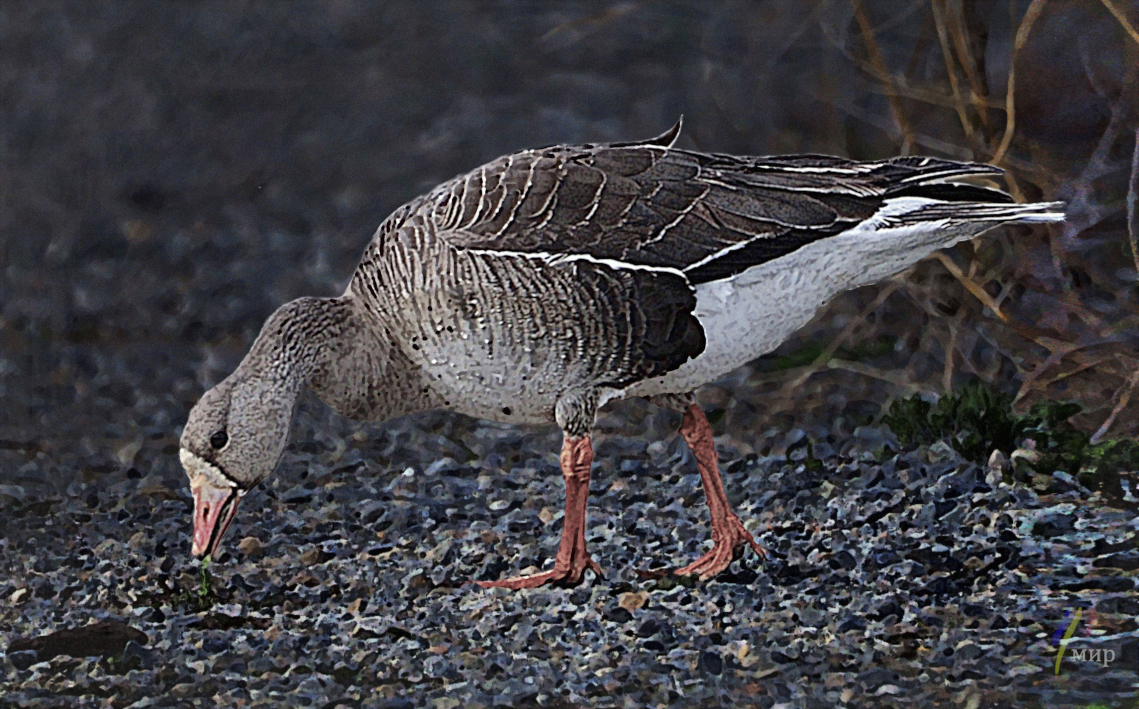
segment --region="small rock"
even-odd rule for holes
[[[1036,536],[1047,538],[1059,536],[1074,531],[1076,516],[1072,514],[1067,514],[1060,513],[1056,514],[1046,514],[1037,519],[1032,528],[1032,534]]]
[[[982,652],[981,648],[976,644],[970,641],[962,641],[955,646],[954,651],[954,656],[959,661],[968,661],[977,658]]]
[[[618,596],[618,605],[623,608],[631,613],[643,607],[649,598],[649,593],[645,591],[639,591],[635,592],[629,592],[623,593]]]
[[[323,560],[323,554],[321,548],[312,548],[300,555],[300,561],[306,566],[314,566],[320,564]]]
[[[27,493],[22,486],[2,484],[0,487],[0,502],[5,498],[9,498],[8,503],[23,503],[27,497]]]
[[[132,535],[128,541],[128,544],[132,550],[138,552],[143,549],[149,537],[149,532],[140,531]]]
[[[307,571],[299,571],[288,582],[288,586],[298,586],[302,585],[310,588],[320,585],[320,578]]]
[[[310,503],[313,499],[313,494],[302,485],[298,485],[285,492],[281,499],[285,504],[298,505],[304,505]]]
[[[196,683],[190,682],[184,682],[175,685],[169,689],[169,693],[171,697],[178,698],[186,698],[194,695],[198,688]]]
[[[652,636],[659,632],[662,627],[660,621],[655,618],[649,618],[637,629],[636,634],[642,638],[647,638]]]
[[[995,448],[990,456],[986,466],[985,481],[989,486],[995,489],[1004,479],[1004,474],[1008,472],[1011,468],[1009,460],[1002,451]]]
[[[26,670],[34,664],[38,662],[38,655],[35,650],[27,649],[29,650],[11,651],[7,652],[7,657],[12,664],[17,670],[22,671]]]
[[[847,570],[853,570],[857,567],[858,563],[857,559],[849,551],[841,550],[833,555],[829,564],[833,569],[841,568]]]
[[[605,619],[617,623],[626,623],[632,620],[632,615],[629,611],[622,607],[616,607],[608,610],[605,614]]]
[[[699,663],[702,670],[714,675],[720,675],[723,671],[723,659],[721,655],[717,653],[707,650],[701,652]]]
[[[953,500],[942,500],[934,503],[934,518],[940,520],[954,510],[957,505],[957,502]]]
[[[246,536],[239,541],[237,545],[237,549],[244,554],[249,555],[259,554],[263,552],[265,547],[259,538],[252,536]]]
[[[1041,454],[1035,448],[1035,444],[1026,442],[1025,447],[1019,448],[1012,453],[1010,457],[1010,464],[1013,470],[1022,475],[1027,475],[1033,473],[1033,466],[1041,461]]]
[[[941,465],[960,461],[961,457],[959,453],[943,440],[938,440],[932,444],[923,452],[926,462],[932,465]]]
[[[1083,488],[1078,481],[1070,474],[1061,470],[1052,471],[1051,477],[1052,481],[1048,491],[1055,494],[1061,494],[1066,492],[1079,491]]]
[[[148,669],[154,666],[154,655],[153,651],[143,645],[130,639],[126,644],[123,651],[123,660],[130,666],[137,668],[144,668]]]

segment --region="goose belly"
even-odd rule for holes
[[[706,345],[704,352],[670,373],[637,383],[626,390],[626,397],[689,392],[726,374],[757,357],[771,351],[810,320],[823,305],[843,291],[880,281],[905,269],[936,250],[972,235],[975,230],[960,229],[938,230],[927,224],[917,228],[889,229],[871,233],[854,230],[807,245],[783,257],[750,268],[731,278],[697,285],[695,314],[705,329]]]
[[[806,285],[802,272],[780,271],[750,280],[748,276],[762,276],[757,273],[745,272],[734,278],[698,286],[695,314],[705,330],[706,346],[701,354],[668,374],[638,383],[627,390],[627,396],[644,396],[691,391],[730,372],[751,360],[774,349],[795,331],[807,323],[832,294],[804,297],[803,289]]]
[[[573,329],[553,326],[559,319],[545,310],[552,304],[525,292],[505,293],[494,288],[490,285],[459,294],[449,289],[422,290],[406,303],[408,311],[420,313],[408,322],[406,332],[413,333],[405,344],[405,350],[417,365],[424,382],[444,408],[481,419],[512,423],[551,423],[557,398],[571,383],[588,380],[588,372],[583,370],[584,359],[573,356],[575,339]]]
[[[550,376],[542,362],[524,349],[512,354],[494,350],[485,339],[476,339],[480,333],[463,333],[448,342],[439,342],[426,346],[421,366],[425,379],[446,408],[476,418],[511,423],[537,424],[552,422],[557,393],[549,382],[560,381],[561,377]]]

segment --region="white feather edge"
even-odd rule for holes
[[[236,483],[224,476],[218,468],[199,456],[182,447],[179,451],[179,459],[190,481],[191,488],[195,489],[204,486],[216,488],[236,488]]]
[[[882,206],[870,217],[849,229],[833,236],[821,238],[822,242],[854,233],[878,231],[893,226],[897,219],[903,216],[918,213],[925,208],[959,206],[960,208],[928,221],[928,230],[943,228],[953,221],[990,221],[1000,223],[1042,223],[1064,221],[1063,202],[1046,202],[1023,204],[1011,204],[958,203],[919,197],[899,197],[884,200]],[[723,248],[687,266],[673,267],[631,263],[617,259],[598,257],[585,253],[526,252],[492,249],[466,249],[465,253],[497,257],[533,259],[552,265],[582,261],[618,269],[654,271],[685,277],[686,272],[700,267],[768,236],[756,236]]]

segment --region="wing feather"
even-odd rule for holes
[[[605,145],[559,146],[507,156],[439,187],[423,202],[440,238],[459,249],[599,259],[615,266],[667,268],[686,274],[693,284],[730,277],[750,267],[785,255],[806,244],[842,233],[864,223],[871,224],[890,198],[923,197],[943,205],[937,213],[952,220],[956,203],[1011,203],[1011,197],[996,189],[949,181],[956,177],[999,175],[999,168],[916,156],[864,163],[827,156],[740,157],[699,153],[672,148],[679,126],[652,141]],[[935,211],[923,210],[908,217],[911,222],[934,216]]]

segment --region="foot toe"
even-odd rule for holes
[[[726,570],[745,545],[751,547],[762,560],[766,559],[767,554],[765,549],[757,543],[741,525],[733,534],[728,535],[723,539],[716,541],[712,549],[691,564],[674,571],[675,575],[689,575],[698,574],[701,581],[707,580]]]
[[[592,558],[587,556],[584,561],[567,568],[560,568],[556,565],[549,571],[531,575],[511,577],[494,581],[476,581],[482,588],[504,588],[515,590],[534,588],[544,585],[553,584],[568,586],[578,586],[584,579],[584,572],[586,568],[591,569],[600,578],[604,577],[602,569]]]

